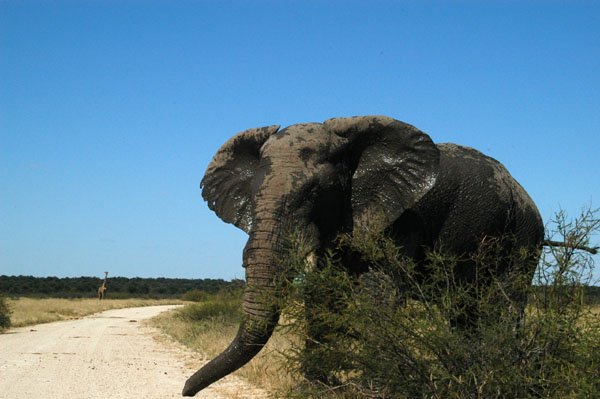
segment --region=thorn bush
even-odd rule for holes
[[[291,337],[285,365],[298,378],[295,388],[278,394],[292,398],[371,398],[390,399],[423,398],[592,398],[600,392],[600,312],[584,302],[585,287],[592,283],[593,258],[588,254],[569,248],[550,248],[543,251],[535,276],[525,276],[518,271],[510,274],[496,272],[499,258],[509,256],[518,262],[529,255],[521,249],[506,254],[506,237],[486,240],[472,257],[476,265],[475,277],[467,283],[455,276],[456,259],[441,252],[429,254],[427,274],[423,275],[412,261],[400,256],[401,251],[385,234],[342,236],[339,245],[351,245],[370,265],[369,272],[360,276],[349,275],[337,250],[333,249],[320,259],[315,267],[307,267],[303,241],[292,237],[289,256],[282,260],[283,276],[277,283],[281,294],[276,305],[284,308],[283,328]],[[600,227],[597,211],[588,209],[572,222],[561,211],[553,222],[556,228],[548,233],[569,243],[586,245]],[[457,321],[466,309],[476,310],[474,318],[465,325]],[[528,298],[528,306],[523,308],[523,298]]]

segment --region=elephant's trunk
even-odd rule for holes
[[[277,224],[273,222],[263,222],[252,233],[244,251],[244,265],[246,269],[246,288],[244,293],[243,310],[245,319],[242,323],[235,338],[227,349],[199,370],[187,380],[182,393],[186,396],[193,396],[199,391],[216,381],[241,367],[253,358],[262,348],[270,337],[278,321],[280,310],[276,304],[274,283],[274,279],[279,267],[279,259],[285,254],[279,242],[279,234],[274,234]]]
[[[198,392],[211,384],[236,370],[244,365],[249,361],[260,351],[271,335],[276,321],[265,327],[257,327],[252,325],[253,323],[246,320],[241,325],[236,336],[227,349],[199,370],[186,381],[182,394],[185,396],[193,396]],[[275,319],[278,317],[274,315]]]

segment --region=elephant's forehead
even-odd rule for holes
[[[292,125],[284,129],[273,134],[265,143],[262,148],[263,154],[283,153],[296,152],[306,148],[316,148],[328,145],[331,135],[323,128],[322,124],[314,123],[302,124]]]

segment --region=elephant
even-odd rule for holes
[[[544,226],[535,203],[502,164],[474,149],[450,143],[435,144],[428,135],[413,126],[385,116],[356,116],[329,119],[321,123],[295,124],[282,129],[277,125],[249,129],[233,136],[219,149],[208,166],[200,185],[203,197],[210,208],[225,222],[233,224],[250,235],[242,254],[247,282],[242,305],[245,317],[232,343],[219,355],[196,372],[185,384],[183,395],[191,396],[250,361],[268,341],[279,319],[280,309],[265,301],[265,295],[275,295],[274,279],[280,272],[280,259],[285,256],[285,234],[291,227],[302,232],[307,241],[307,254],[322,254],[339,234],[371,226],[375,215],[384,221],[385,228],[407,255],[421,261],[426,250],[441,247],[456,254],[472,253],[484,237],[496,237],[512,233],[514,248],[530,248],[532,254],[524,265],[504,264],[505,269],[516,267],[531,280],[539,259],[539,253],[544,237]],[[467,272],[471,264],[465,263],[463,267]],[[350,269],[363,266],[348,264]]]

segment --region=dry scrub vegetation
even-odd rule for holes
[[[286,294],[279,305],[283,310],[284,318],[295,322],[278,329],[260,354],[236,373],[254,384],[271,391],[275,397],[339,399],[476,398],[590,398],[600,392],[600,305],[585,303],[594,265],[590,255],[568,248],[555,248],[545,251],[532,287],[516,275],[509,280],[511,289],[517,289],[530,298],[523,323],[516,325],[521,315],[517,304],[505,295],[507,287],[492,274],[492,285],[470,287],[442,284],[452,280],[452,260],[440,255],[433,260],[432,284],[411,286],[405,279],[403,289],[413,293],[429,291],[436,301],[409,302],[409,306],[397,306],[403,301],[397,286],[384,271],[411,272],[404,260],[395,256],[398,252],[391,241],[381,236],[364,243],[363,251],[377,268],[369,280],[356,280],[348,276],[334,253],[313,270],[306,272],[303,258],[291,252],[286,267],[291,267],[282,287]],[[228,346],[235,335],[241,318],[238,295],[197,298],[200,302],[158,317],[153,323],[165,332],[210,360]],[[599,230],[600,221],[590,210],[572,223],[560,214],[555,221],[561,240],[576,245],[587,245],[590,237]],[[338,299],[337,311],[332,313],[327,306],[312,315],[311,323],[327,331],[322,342],[314,341],[311,349],[304,346],[308,324],[303,298],[308,294],[328,300]],[[472,303],[480,312],[476,331],[455,329],[448,323],[448,318],[460,311],[471,288],[477,290]],[[502,247],[500,242],[482,248],[479,261],[482,270],[490,270]],[[308,363],[326,378],[316,382],[303,380],[302,370]]]
[[[8,299],[8,305],[11,310],[10,318],[12,327],[19,327],[62,320],[75,319],[106,310],[133,307],[178,304],[184,303],[180,300],[164,299],[159,300],[141,299],[112,299],[100,301],[97,299],[89,299],[35,298],[19,298],[15,299]]]

